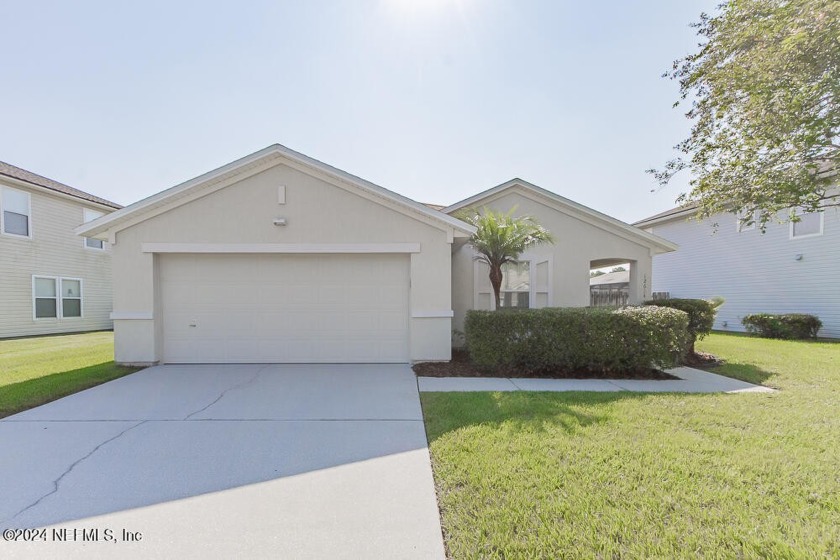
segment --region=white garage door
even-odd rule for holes
[[[163,321],[163,358],[166,363],[281,363],[335,362],[408,362],[408,315],[409,255],[242,255],[180,254],[160,256],[161,309]]]

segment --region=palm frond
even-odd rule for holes
[[[513,216],[516,206],[506,213],[498,212],[484,207],[481,211],[474,209],[466,209],[456,214],[458,218],[474,226],[477,230],[468,241],[484,261],[491,265],[500,266],[509,262],[516,262],[521,254],[534,245],[554,242],[554,236],[532,216]]]

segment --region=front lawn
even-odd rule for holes
[[[447,547],[451,558],[795,558],[840,557],[840,343],[779,341],[713,333],[697,347],[727,360],[717,372],[781,389],[778,393],[696,395],[609,393],[423,393],[422,399]]]
[[[0,418],[16,413],[128,374],[140,369],[115,365],[113,361],[113,332],[96,332],[90,333],[7,340],[0,340]]]

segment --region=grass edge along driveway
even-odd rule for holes
[[[840,416],[836,413],[840,399],[840,343],[778,341],[714,333],[698,346],[727,360],[716,372],[781,389],[773,394],[702,395],[617,393],[427,393],[421,394],[447,549],[451,558],[793,558],[840,557]]]
[[[113,331],[98,332],[0,340],[0,418],[8,416],[46,403],[137,371],[142,368],[121,366],[113,363]]]

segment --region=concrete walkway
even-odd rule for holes
[[[0,421],[0,529],[46,529],[42,532],[10,533],[19,542],[0,540],[0,558],[170,558],[189,559],[224,558],[437,559],[445,555],[416,378],[408,365],[228,365],[153,367]]]
[[[770,388],[756,385],[692,368],[680,367],[666,371],[679,379],[675,380],[581,379],[492,378],[464,377],[418,377],[418,385],[421,392],[509,391],[553,391],[557,392],[584,391],[612,392],[617,391],[648,392],[722,393],[761,392],[775,392]]]

